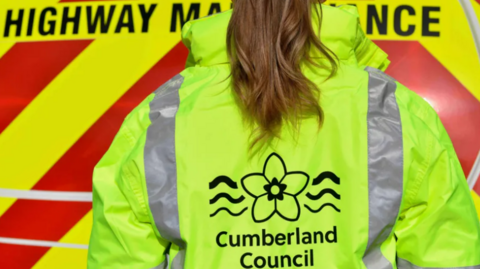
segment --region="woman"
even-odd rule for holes
[[[127,117],[111,147],[94,171],[94,222],[89,253],[89,268],[189,268],[212,269],[257,268],[366,268],[371,269],[416,268],[480,268],[480,227],[463,173],[449,138],[434,110],[421,98],[382,72],[388,65],[387,55],[365,37],[358,24],[358,16],[354,7],[335,8],[304,0],[236,0],[232,11],[187,23],[183,30],[183,41],[190,51],[186,69],[152,94]]]

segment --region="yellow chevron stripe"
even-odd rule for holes
[[[19,5],[29,6],[41,4],[45,4],[45,5],[58,3],[58,0],[18,0],[14,1],[8,0],[0,0],[0,6],[12,6],[12,4]],[[0,217],[12,206],[16,199],[12,198],[6,198],[0,197]],[[15,42],[9,42],[3,41],[5,42],[0,42],[0,58],[8,52],[15,44]],[[0,177],[0,186],[3,187],[5,181]]]
[[[73,249],[53,247],[31,268],[34,269],[52,269],[56,268],[83,269],[87,268],[87,261],[88,249]]]
[[[15,198],[8,198],[0,197],[0,217],[5,213],[16,200]]]
[[[480,82],[477,78],[480,73],[480,62],[478,59],[476,50],[469,24],[461,4],[457,1],[438,1],[432,0],[412,1],[408,5],[413,7],[416,13],[416,16],[403,15],[402,26],[410,25],[414,26],[414,33],[410,36],[401,36],[396,33],[394,29],[394,12],[397,7],[406,3],[402,0],[376,0],[374,3],[357,0],[337,0],[332,2],[339,5],[343,4],[356,3],[358,8],[363,29],[366,30],[366,24],[367,6],[374,4],[378,10],[383,5],[388,5],[387,35],[379,34],[375,26],[373,34],[369,35],[370,38],[380,40],[417,40],[438,60],[480,101]],[[439,31],[440,37],[422,36],[422,29],[423,19],[422,11],[425,6],[431,6],[440,8],[440,11],[433,12],[429,15],[433,19],[441,18],[440,23],[433,23],[429,24],[430,31]],[[478,8],[478,3],[474,3],[476,8]]]
[[[479,16],[480,18],[480,4],[478,3],[474,0],[470,0],[475,11],[478,17]]]
[[[40,4],[41,5],[47,5],[54,4],[60,2],[57,0],[14,0],[16,1],[8,0],[0,0],[0,6],[4,7],[17,6],[36,6]],[[0,59],[15,43],[16,42],[11,42],[4,41],[0,42]]]
[[[477,192],[472,191],[472,195],[474,203],[476,207],[477,213],[479,217],[480,220],[480,198],[479,194],[475,193]]]
[[[87,250],[79,249],[51,248],[35,265],[32,269],[42,269],[63,268],[82,269],[87,267],[86,260],[87,262]],[[92,225],[93,217],[92,211],[90,211],[59,241],[65,243],[88,244]]]
[[[480,73],[480,63],[469,25],[462,7],[456,0],[454,4],[449,4],[450,14],[458,14],[458,16],[451,16],[451,21],[445,21],[444,28],[450,28],[450,29],[442,31],[443,39],[449,42],[441,42],[437,39],[432,39],[424,38],[420,39],[420,43],[431,53],[480,101],[480,80],[477,78]],[[470,37],[468,43],[462,38],[455,38],[460,36],[466,36]],[[473,3],[478,7],[478,3]]]
[[[14,46],[15,42],[0,42],[0,58],[10,50],[10,48]]]
[[[93,211],[91,210],[65,235],[63,237],[59,242],[63,243],[82,244],[88,245],[89,244],[90,234],[92,226],[93,218]]]
[[[165,33],[161,36],[144,36],[130,39],[125,37],[120,43],[118,39],[100,39],[95,41],[84,51],[45,88],[31,103],[6,129],[0,136],[0,162],[2,166],[0,173],[0,183],[3,188],[24,189],[30,189],[81,136],[85,131],[163,56],[175,45],[179,42],[178,34]],[[164,14],[164,19],[168,20],[168,14]],[[166,8],[161,12],[167,12]]]
[[[22,6],[27,7],[41,5],[45,5],[54,4],[59,2],[59,0],[0,0],[0,6],[7,7],[11,7],[18,6],[18,7]]]

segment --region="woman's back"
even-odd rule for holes
[[[340,60],[337,73],[327,81],[330,72],[312,66],[303,68],[304,75],[321,89],[321,105],[325,119],[320,130],[316,118],[302,120],[298,131],[285,125],[271,142],[253,153],[250,149],[253,134],[246,126],[243,113],[231,88],[230,72],[225,41],[230,12],[188,23],[183,31],[184,41],[191,53],[185,70],[156,91],[129,115],[109,151],[97,166],[94,179],[95,220],[89,257],[90,268],[166,268],[168,262],[172,268],[372,268],[480,268],[479,225],[462,171],[450,141],[434,110],[418,96],[377,69],[385,69],[389,65],[385,54],[362,34],[353,8],[323,8],[322,42],[335,53]]]

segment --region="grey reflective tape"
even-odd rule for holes
[[[0,197],[14,198],[19,199],[36,200],[59,201],[64,201],[87,202],[92,202],[92,192],[76,192],[54,191],[50,191],[28,190],[20,190],[8,189],[0,188]]]
[[[158,89],[155,93],[155,97],[150,103],[150,113],[149,115],[151,123],[147,131],[147,137],[144,150],[144,163],[149,205],[157,228],[161,236],[165,239],[182,247],[186,247],[180,235],[179,224],[179,218],[177,194],[177,176],[176,163],[175,140],[175,117],[180,103],[179,94],[179,90],[184,80],[181,75],[177,75]]]
[[[171,269],[184,269],[185,257],[186,252],[185,249],[181,249],[173,259],[171,267]]]
[[[378,248],[374,249],[370,252],[366,252],[366,253],[363,258],[364,263],[368,269],[393,269],[391,262],[385,258],[380,250],[379,246]]]
[[[88,249],[88,245],[83,244],[79,244],[63,243],[51,241],[37,240],[24,239],[14,238],[0,237],[0,243],[5,244],[18,245],[33,246],[42,247],[46,247],[50,248],[53,247],[61,248],[82,249]]]
[[[399,213],[403,192],[403,144],[400,114],[395,94],[397,86],[395,81],[377,69],[367,68],[369,75],[369,98],[367,122],[368,128],[368,169],[369,231],[367,248],[363,258],[364,263],[368,269],[393,269],[393,265],[383,255],[380,248],[382,243],[390,236]]]
[[[164,261],[160,264],[159,265],[152,268],[150,269],[167,269],[167,267],[168,261],[166,260]]]
[[[397,268],[400,269],[480,269],[480,265],[473,266],[457,267],[423,267],[417,266],[413,264],[406,260],[399,258],[397,258]]]

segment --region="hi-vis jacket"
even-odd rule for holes
[[[296,138],[287,127],[268,149],[253,156],[248,152],[250,130],[245,126],[231,90],[228,77],[230,72],[225,48],[226,30],[232,12],[226,12],[188,23],[183,30],[183,41],[190,51],[186,69],[152,94],[127,117],[109,150],[94,170],[94,221],[88,260],[89,268],[158,268],[191,269],[290,268],[392,269],[449,268],[480,269],[480,228],[464,175],[449,138],[437,115],[427,102],[382,72],[388,65],[387,55],[366,38],[359,26],[356,11],[353,7],[336,8],[325,6],[322,40],[341,60],[338,74],[325,82],[327,72],[306,66],[305,75],[320,86],[321,92],[321,105],[327,117],[320,132],[314,119],[304,121]]]

